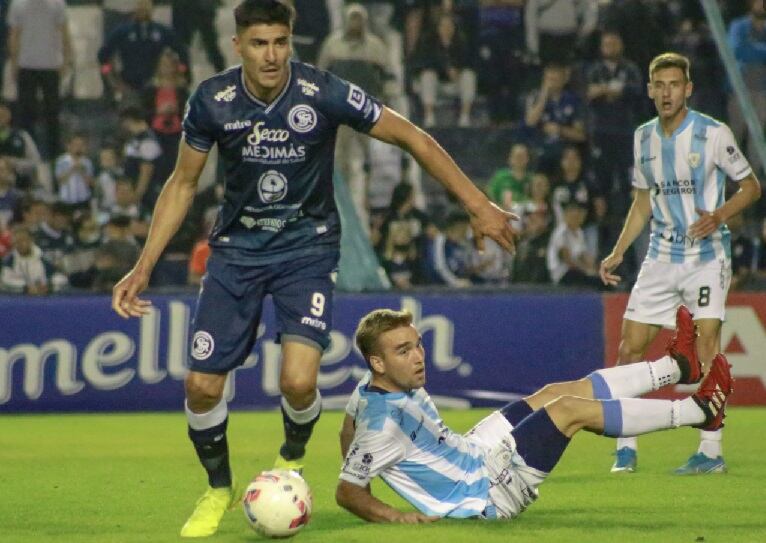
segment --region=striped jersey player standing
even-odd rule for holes
[[[614,285],[621,281],[614,271],[621,264],[624,254],[651,218],[650,240],[647,254],[630,296],[623,322],[618,364],[629,364],[643,359],[647,348],[661,327],[672,327],[674,310],[679,303],[686,304],[693,313],[698,331],[697,347],[705,369],[720,349],[720,335],[731,274],[730,234],[725,221],[760,199],[760,185],[727,125],[687,107],[686,101],[692,93],[689,59],[676,53],[664,53],[653,59],[649,67],[648,95],[654,102],[658,116],[637,129],[634,138],[634,200],[621,233],[611,253],[601,262],[600,275],[605,284]],[[720,429],[701,432],[700,448],[675,473],[682,474],[722,472],[727,469],[722,456]],[[635,437],[617,441],[617,457],[612,472],[634,472],[637,465],[637,445]],[[738,183],[738,191],[726,201],[725,194],[727,178]]]
[[[681,305],[676,311],[676,333],[667,346],[667,355],[658,360],[598,370],[579,380],[549,384],[531,395],[511,403],[484,418],[466,434],[459,434],[447,428],[425,390],[426,362],[422,340],[409,312],[378,309],[363,317],[357,329],[356,343],[370,370],[369,379],[363,379],[350,398],[340,436],[344,461],[336,491],[337,503],[359,517],[372,522],[422,523],[443,517],[458,518],[507,519],[517,516],[538,498],[538,489],[561,457],[575,433],[584,430],[613,437],[630,436],[688,425],[705,428],[720,426],[732,382],[725,356],[716,355],[710,370],[695,394],[680,401],[641,399],[635,397],[674,383],[697,383],[703,375],[696,349],[694,320],[687,308]],[[368,482],[377,475],[418,510],[406,512],[393,508],[373,495]]]

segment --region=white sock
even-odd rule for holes
[[[634,450],[637,450],[637,437],[619,437],[616,441],[616,450],[627,447]]]
[[[186,401],[184,405],[187,419],[189,426],[194,430],[205,430],[216,426],[224,422],[228,414],[227,403],[224,398],[219,403],[209,411],[205,413],[195,413],[190,410]]]
[[[615,437],[635,436],[659,430],[673,428],[684,425],[698,424],[704,422],[706,416],[691,398],[678,401],[646,399],[622,398],[624,399],[602,401],[604,413],[604,435]]]
[[[700,437],[701,439],[698,451],[710,458],[715,458],[722,455],[722,429],[712,431],[700,430]]]
[[[281,399],[281,404],[288,417],[296,424],[305,424],[312,421],[320,414],[322,402],[321,395],[317,388],[315,399],[310,406],[303,410],[297,410],[292,407],[283,396]]]
[[[669,356],[665,356],[655,361],[649,362],[641,362],[602,369],[592,372],[589,377],[593,385],[594,398],[598,400],[620,398],[633,398],[671,384],[677,383],[681,375],[677,362]]]

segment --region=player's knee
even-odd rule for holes
[[[287,398],[289,403],[295,407],[294,402],[301,403],[310,398],[312,398],[316,389],[316,382],[313,376],[300,374],[294,375],[283,375],[280,378],[280,389],[283,395]]]
[[[643,342],[633,341],[626,339],[621,342],[618,351],[618,365],[622,365],[637,362],[642,360],[644,352],[644,347]]]
[[[191,372],[187,376],[185,382],[185,389],[187,402],[189,402],[191,409],[197,411],[211,409],[220,402],[223,390],[221,383],[224,379],[220,376],[203,374]]]
[[[554,424],[566,435],[571,435],[584,426],[583,413],[583,399],[569,395],[563,395],[545,405],[545,408]]]

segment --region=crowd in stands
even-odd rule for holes
[[[519,215],[517,251],[511,256],[488,240],[484,252],[474,249],[469,218],[456,205],[432,206],[422,188],[423,181],[400,151],[343,127],[338,134],[336,165],[349,187],[356,210],[384,269],[396,290],[435,285],[462,288],[480,285],[536,284],[601,289],[597,264],[614,243],[632,199],[633,130],[654,116],[653,103],[646,97],[647,65],[654,55],[671,49],[690,56],[695,87],[690,106],[729,123],[762,181],[764,175],[699,3],[676,0],[395,0],[293,0],[299,13],[293,48],[297,57],[350,80],[436,135],[456,130],[463,139],[478,139],[490,130],[508,135],[503,156],[485,158],[499,167],[489,176],[474,179],[496,204]],[[147,235],[153,206],[174,164],[179,143],[184,106],[193,86],[190,44],[198,32],[209,64],[217,71],[226,67],[215,25],[220,0],[171,0],[172,28],[154,20],[152,0],[102,1],[104,33],[98,56],[104,92],[93,111],[111,111],[114,127],[99,134],[85,132],[67,121],[58,91],[75,66],[65,0],[0,0],[0,13],[4,18],[2,60],[17,90],[15,102],[0,101],[0,290],[38,295],[76,289],[107,293],[134,262]],[[153,287],[198,285],[209,250],[205,239],[212,226],[222,190],[215,184],[198,195],[192,209],[154,271]],[[762,126],[766,124],[766,11],[759,0],[733,0],[720,3],[728,26],[728,37]],[[766,222],[762,207],[728,222],[732,232],[733,288],[759,288],[766,284]],[[642,257],[638,249],[623,265],[628,288]]]

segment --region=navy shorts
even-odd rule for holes
[[[261,266],[242,266],[222,257],[213,251],[208,260],[206,274],[203,278],[193,323],[193,332],[189,357],[191,370],[204,373],[225,374],[243,364],[251,352],[255,341],[265,296],[271,294],[274,302],[278,332],[277,341],[294,340],[315,346],[321,352],[328,346],[332,323],[332,311],[335,273],[337,269],[339,255],[337,251],[306,256],[292,260]]]

